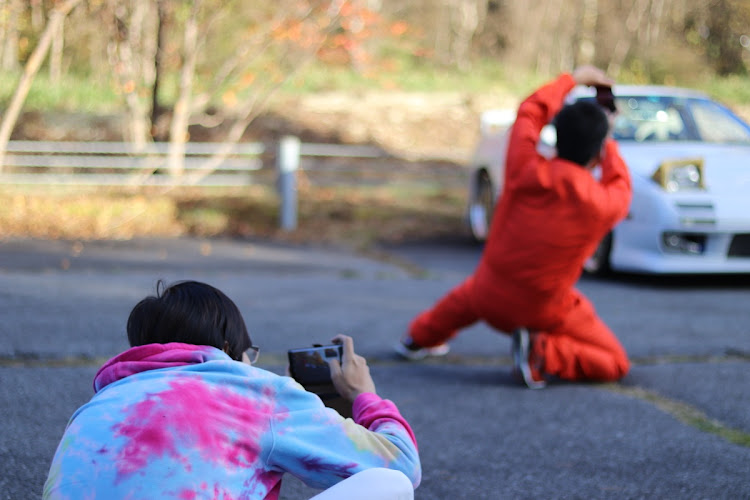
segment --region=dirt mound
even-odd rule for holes
[[[467,160],[479,137],[479,116],[482,111],[494,107],[515,107],[515,99],[505,95],[471,95],[460,93],[412,93],[370,92],[358,94],[326,93],[291,99],[279,100],[272,106],[273,111],[295,124],[320,135],[335,138],[342,143],[356,143],[377,144],[397,156],[409,159],[440,159],[462,163]]]

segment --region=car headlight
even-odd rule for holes
[[[689,190],[701,190],[705,189],[704,178],[704,163],[702,158],[693,158],[691,159],[671,160],[665,161],[661,164],[654,174],[652,178],[658,183],[668,192],[675,192]]]

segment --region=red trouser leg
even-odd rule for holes
[[[422,347],[433,347],[444,343],[457,334],[459,330],[472,324],[479,319],[473,307],[472,293],[474,278],[471,276],[462,283],[454,288],[436,303],[432,308],[421,313],[411,322],[409,329],[410,336],[416,344]]]
[[[572,290],[572,301],[573,306],[565,317],[561,325],[553,330],[541,333],[539,337],[540,342],[535,344],[535,352],[542,355],[544,360],[544,372],[568,380],[580,380],[613,381],[621,378],[629,371],[629,362],[625,351],[614,334],[597,315],[591,303],[578,290]],[[543,352],[537,352],[537,348]]]

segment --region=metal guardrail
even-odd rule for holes
[[[185,176],[152,175],[157,172],[162,173],[167,168],[169,144],[163,143],[153,143],[141,150],[135,150],[131,143],[117,142],[10,141],[6,150],[3,172],[0,176],[0,184],[33,185],[139,186],[164,186],[187,185],[218,186],[250,184],[253,180],[248,174],[263,168],[262,156],[266,149],[263,144],[189,143],[185,145],[184,167]],[[225,157],[211,166],[210,174],[199,176],[190,175],[204,170],[210,158],[219,151],[225,152]]]
[[[187,143],[184,148],[183,175],[170,175],[168,171],[169,143],[153,143],[138,151],[131,144],[124,142],[10,141],[6,149],[4,164],[0,177],[0,185],[129,186],[181,186],[224,187],[257,184],[253,174],[265,169],[264,157],[270,152],[263,143]],[[303,143],[296,137],[283,137],[274,153],[277,185],[281,199],[280,217],[282,229],[294,229],[297,224],[297,172],[300,168],[302,157],[354,158],[365,159],[385,158],[390,156],[379,148],[368,146]],[[221,153],[220,161],[214,157]]]
[[[297,172],[303,169],[305,182],[313,181],[316,185],[373,185],[430,181],[463,182],[461,172],[448,168],[437,168],[432,164],[393,162],[394,157],[382,148],[371,146],[313,143],[302,143],[298,137],[286,136],[274,148],[261,143],[186,143],[181,175],[171,175],[168,167],[169,143],[152,143],[138,151],[129,142],[9,141],[0,173],[0,185],[31,186],[142,187],[231,187],[263,184],[276,186],[280,198],[280,224],[282,229],[291,230],[297,226]]]
[[[33,185],[49,185],[154,186],[182,185],[225,186],[245,185],[253,183],[252,173],[264,169],[264,156],[270,153],[264,143],[227,144],[223,143],[186,143],[185,148],[183,176],[151,175],[156,172],[167,173],[168,143],[152,143],[142,150],[135,150],[130,143],[114,142],[10,141],[6,150],[4,172],[0,173],[0,184]],[[370,146],[307,143],[300,143],[297,149],[299,157],[376,159],[388,156],[382,149]],[[209,160],[220,151],[227,157],[210,165],[210,174],[198,177],[190,174],[206,171]],[[278,166],[283,144],[299,140],[291,137],[282,139],[276,154]],[[295,163],[299,169],[301,163],[300,158]]]

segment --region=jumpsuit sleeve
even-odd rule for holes
[[[612,139],[608,139],[605,145],[605,150],[601,165],[601,177],[600,184],[602,188],[599,192],[598,198],[595,202],[599,209],[600,215],[610,228],[627,215],[629,209],[632,196],[631,178],[626,164],[620,155],[617,143]]]
[[[281,471],[290,473],[311,487],[322,489],[327,488],[356,473],[371,468],[380,467],[401,471],[408,477],[416,489],[421,480],[421,465],[415,438],[411,428],[393,403],[374,394],[361,394],[353,403],[353,419],[345,419],[334,410],[325,407],[317,396],[302,389],[296,382],[287,386],[282,397],[288,410],[274,415],[271,422],[273,442],[267,461],[268,465]]]
[[[511,187],[517,183],[522,175],[524,167],[535,165],[534,159],[539,156],[537,145],[542,128],[550,122],[563,106],[565,97],[576,84],[571,74],[564,73],[554,81],[544,85],[523,101],[519,107],[515,123],[512,128],[508,146],[505,176],[505,185]]]

